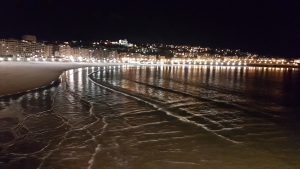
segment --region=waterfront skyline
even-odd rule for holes
[[[122,38],[127,38],[131,41],[136,42],[161,42],[171,44],[186,44],[225,48],[237,49],[267,55],[271,55],[287,57],[300,57],[300,52],[298,51],[299,37],[299,19],[300,14],[298,10],[299,2],[263,1],[247,1],[239,2],[234,0],[226,2],[216,1],[181,1],[177,0],[173,1],[117,1],[73,1],[65,0],[61,1],[51,0],[46,1],[26,0],[3,1],[1,7],[1,15],[3,15],[3,24],[0,29],[1,37],[5,38],[10,37],[18,37],[24,34],[35,34],[43,40],[90,40],[109,39],[114,40]]]
[[[267,169],[300,169],[300,102],[297,98],[300,94],[300,52],[298,48],[300,41],[300,2],[277,0],[228,1],[174,0],[3,0],[0,4],[1,25],[0,30],[0,169],[177,169]]]

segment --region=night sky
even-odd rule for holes
[[[300,1],[278,0],[218,0],[197,1],[192,0],[85,0],[1,0],[0,7],[1,22],[0,29],[0,38],[19,38],[24,34],[36,34],[40,40],[102,40],[107,39],[114,40],[123,38],[127,38],[130,42],[160,42],[178,44],[186,44],[225,48],[240,49],[261,54],[292,57],[300,57]]]

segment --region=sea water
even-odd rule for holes
[[[296,169],[300,169],[300,88],[300,74],[299,69],[285,68],[196,66],[110,66],[74,69],[66,72],[61,76],[61,84],[46,89],[35,91],[19,96],[0,99],[0,169],[7,169],[158,169]]]

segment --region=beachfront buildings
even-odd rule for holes
[[[49,57],[53,56],[54,52],[53,45],[49,45],[44,43],[40,43],[35,41],[34,38],[29,36],[28,39],[25,37],[26,39],[19,40],[13,39],[0,39],[0,56],[5,57]]]
[[[279,67],[286,66],[299,66],[300,62],[299,60],[286,59],[262,57],[248,53],[243,53],[238,50],[222,49],[216,49],[188,46],[182,46],[158,44],[151,44],[129,45],[128,40],[120,40],[115,42],[105,41],[94,42],[90,43],[78,41],[64,42],[53,42],[53,44],[45,43],[36,41],[36,36],[24,36],[22,40],[8,39],[0,39],[0,60],[17,61],[58,61],[95,62],[117,62],[132,63],[155,64],[171,64],[206,65],[243,66],[248,65],[271,66],[275,66]]]
[[[21,58],[61,58],[72,59],[77,60],[78,58],[85,59],[89,59],[93,58],[100,59],[105,60],[103,59],[111,60],[118,57],[118,52],[113,50],[108,50],[101,48],[101,49],[76,46],[73,45],[68,42],[50,44],[36,41],[36,37],[31,35],[22,36],[22,40],[10,39],[0,39],[0,58],[6,58],[6,60],[15,60],[18,58],[22,60]]]

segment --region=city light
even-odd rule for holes
[[[5,39],[0,39],[0,61],[33,61],[37,62],[41,61],[62,62],[76,62],[99,63],[113,63],[132,64],[155,65],[169,64],[172,65],[195,65],[218,66],[244,66],[289,67],[298,67],[300,63],[300,59],[289,60],[278,58],[258,56],[254,54],[243,53],[238,50],[205,48],[201,47],[183,46],[156,44],[148,44],[144,46],[134,45],[130,44],[126,39],[113,42],[109,41],[101,42],[92,42],[90,47],[73,47],[71,46],[73,42],[64,42],[56,45],[55,51],[54,49],[54,45],[37,42],[24,41]],[[173,57],[167,57],[162,54],[157,54],[160,49],[160,47],[167,47],[172,56]],[[118,48],[111,48],[105,45],[113,45],[111,44],[123,46],[120,48],[126,48],[134,50],[126,52],[122,51],[120,52]],[[34,36],[26,36],[34,40]],[[232,55],[228,55],[228,53],[232,53]],[[156,53],[156,54],[148,54],[151,53]]]

